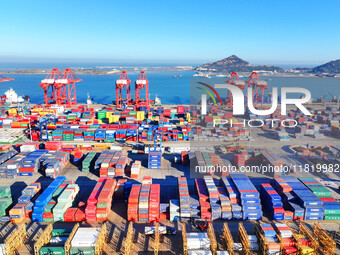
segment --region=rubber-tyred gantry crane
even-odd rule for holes
[[[62,76],[58,69],[54,68],[56,69],[52,69],[51,73],[44,79],[43,79],[39,85],[39,86],[43,88],[44,92],[44,102],[46,106],[49,106],[50,104],[54,104],[56,103],[55,86],[54,88],[55,81],[61,78]]]
[[[252,72],[251,76],[250,76],[248,81],[245,82],[248,84],[248,87],[252,87],[253,89],[253,100],[254,106],[261,104],[261,108],[263,105],[263,103],[264,91],[269,89],[268,88],[267,82],[260,79],[257,73],[258,72]]]
[[[117,108],[121,109],[123,105],[122,91],[126,85],[127,94],[126,103],[127,101],[127,106],[130,106],[131,104],[131,93],[130,86],[131,80],[129,79],[126,71],[122,71],[120,78],[121,79],[116,80],[116,102]]]
[[[54,85],[55,91],[56,103],[60,105],[65,105],[69,106],[77,104],[77,100],[76,93],[75,83],[78,82],[82,81],[82,79],[77,78],[73,73],[70,68],[66,68],[63,75],[60,79],[57,79]]]
[[[137,107],[144,106],[149,106],[149,90],[148,85],[149,83],[147,79],[146,75],[144,71],[141,71],[139,76],[138,80],[135,81],[135,103]],[[145,101],[142,101],[140,98],[140,90],[144,89],[145,86]]]
[[[241,90],[245,90],[246,86],[245,87],[245,82],[243,80],[239,79],[238,74],[236,72],[232,72],[230,76],[230,79],[226,82],[229,84],[234,85],[241,89]],[[232,94],[228,89],[227,96],[227,106],[232,106],[233,101],[232,98]]]

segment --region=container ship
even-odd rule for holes
[[[69,68],[62,72],[54,68],[50,75],[40,82],[45,104],[35,105],[25,101],[1,107],[0,130],[0,175],[1,179],[0,192],[0,254],[74,254],[165,254],[170,251],[177,254],[339,254],[335,241],[338,237],[340,214],[338,174],[340,153],[339,108],[336,103],[312,103],[307,106],[313,115],[306,117],[293,107],[288,108],[288,121],[277,110],[270,116],[254,116],[249,112],[235,118],[232,113],[232,96],[228,95],[223,105],[209,105],[204,116],[200,105],[162,105],[158,96],[153,103],[149,97],[148,88],[149,82],[144,71],[134,83],[135,99],[131,99],[131,82],[126,71],[122,72],[115,86],[116,101],[111,105],[95,104],[89,95],[88,104],[78,104],[76,94],[76,83],[81,81]],[[258,107],[265,107],[263,96],[268,84],[253,73],[248,82],[259,88],[255,98]],[[237,79],[237,74],[232,74],[228,82],[242,88],[244,83]],[[257,127],[243,126],[243,121],[265,122]],[[279,119],[277,123],[264,121],[270,118]],[[226,124],[225,120],[233,120],[234,125]],[[294,127],[284,122],[298,122]]]

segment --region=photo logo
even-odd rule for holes
[[[303,104],[309,102],[311,99],[311,95],[310,91],[304,88],[294,87],[281,87],[281,115],[287,115],[287,105],[295,105],[301,112],[307,116],[310,116],[311,114],[306,108]],[[209,88],[216,96],[219,100],[222,106],[223,104],[219,94],[217,93],[216,89],[227,89],[231,94],[233,99],[232,102],[233,115],[245,115],[245,110],[244,95],[242,90],[238,87],[234,85],[226,84],[215,84],[213,87],[204,83],[199,83]],[[255,108],[254,101],[254,88],[249,87],[247,91],[247,105],[251,113],[262,116],[267,115],[274,113],[277,108],[278,104],[278,88],[274,87],[272,90],[272,104],[270,109],[264,110],[259,110]],[[206,95],[202,93],[201,100],[202,114],[206,114],[207,100]],[[300,93],[305,95],[300,98],[287,98],[287,93]],[[215,99],[211,92],[206,89],[199,88],[208,94],[213,100],[215,104],[217,104]]]

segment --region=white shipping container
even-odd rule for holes
[[[207,250],[190,250],[189,252],[188,250],[188,255],[212,255],[212,252]],[[227,252],[226,254],[228,254]]]
[[[71,242],[71,247],[94,247],[99,234],[100,229],[98,228],[89,228],[83,227],[85,228],[78,228],[77,232],[76,233]]]
[[[32,152],[36,150],[36,147],[33,145],[21,145],[20,148],[20,152]]]
[[[0,255],[5,255],[6,254],[5,249],[5,245],[4,244],[0,244]]]
[[[209,250],[210,248],[210,240],[207,233],[197,232],[191,232],[187,233],[187,244],[188,250]]]

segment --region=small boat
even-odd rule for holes
[[[155,99],[155,105],[162,105],[161,100],[156,94]]]
[[[87,93],[87,105],[92,105],[93,103],[93,98],[91,98],[89,93]]]
[[[182,78],[184,76],[182,75],[174,75],[171,77],[176,78]]]

